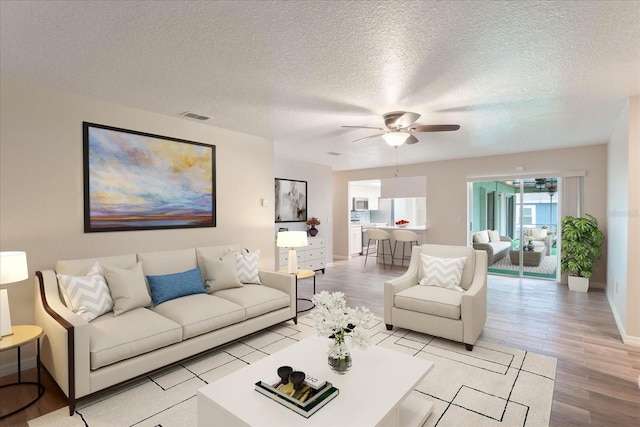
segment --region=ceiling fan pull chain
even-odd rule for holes
[[[394,146],[395,154],[395,158],[396,166],[395,177],[398,177],[399,170],[398,161],[398,146],[396,146],[395,148]]]

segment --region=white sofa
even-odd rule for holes
[[[467,350],[471,351],[483,329],[486,320],[487,308],[487,256],[485,252],[462,246],[424,244],[413,248],[410,264],[406,272],[401,276],[384,283],[384,320],[388,330],[399,327],[465,343]],[[431,282],[422,282],[423,277],[428,276],[421,254],[437,258],[465,258],[461,274],[456,280],[458,286],[427,285]],[[433,273],[446,282],[446,278],[452,273],[451,268],[440,265],[433,268]]]
[[[511,249],[512,239],[507,236],[501,236],[496,230],[483,230],[473,234],[473,248],[477,250],[482,250],[486,252],[488,256],[488,265],[491,265],[508,254]]]
[[[67,306],[56,275],[86,276],[88,270],[97,262],[110,272],[142,267],[148,292],[149,280],[147,276],[161,276],[201,268],[203,283],[212,275],[211,259],[218,260],[230,251],[228,246],[208,247],[56,262],[55,270],[37,271],[36,279],[35,322],[45,330],[41,346],[42,363],[68,398],[70,415],[74,412],[77,399],[196,355],[271,326],[291,319],[297,323],[295,276],[259,269],[259,279],[262,284],[248,284],[219,290],[214,284],[223,282],[219,274],[216,280],[206,282],[210,287],[208,291],[174,298],[154,306],[139,307],[114,315],[115,309],[88,321]],[[111,276],[104,274],[108,283]]]
[[[543,242],[546,247],[545,255],[549,256],[551,253],[551,248],[553,243],[552,234],[549,234],[548,230],[543,228],[539,229],[531,228],[527,228],[525,234],[525,241],[531,240],[533,242]]]

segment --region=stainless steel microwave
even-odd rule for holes
[[[368,204],[368,200],[369,199],[365,198],[354,197],[353,200],[353,210],[356,211],[360,211],[367,210],[369,209]]]

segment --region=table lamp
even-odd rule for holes
[[[0,285],[18,282],[28,279],[28,271],[26,253],[17,251],[9,251],[5,252],[0,252]],[[12,334],[8,297],[8,293],[6,289],[0,289],[0,337]]]
[[[290,248],[288,255],[288,265],[287,272],[290,274],[297,274],[298,270],[297,261],[297,257],[295,249],[297,247],[308,246],[307,231],[285,231],[283,232],[278,232],[277,237],[277,247],[286,247]]]

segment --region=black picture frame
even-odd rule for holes
[[[307,219],[307,181],[294,180],[290,179],[275,178],[275,223],[292,222],[305,222]]]
[[[85,233],[98,232],[211,227],[216,227],[216,146],[208,144],[87,122],[83,122],[84,229]]]

